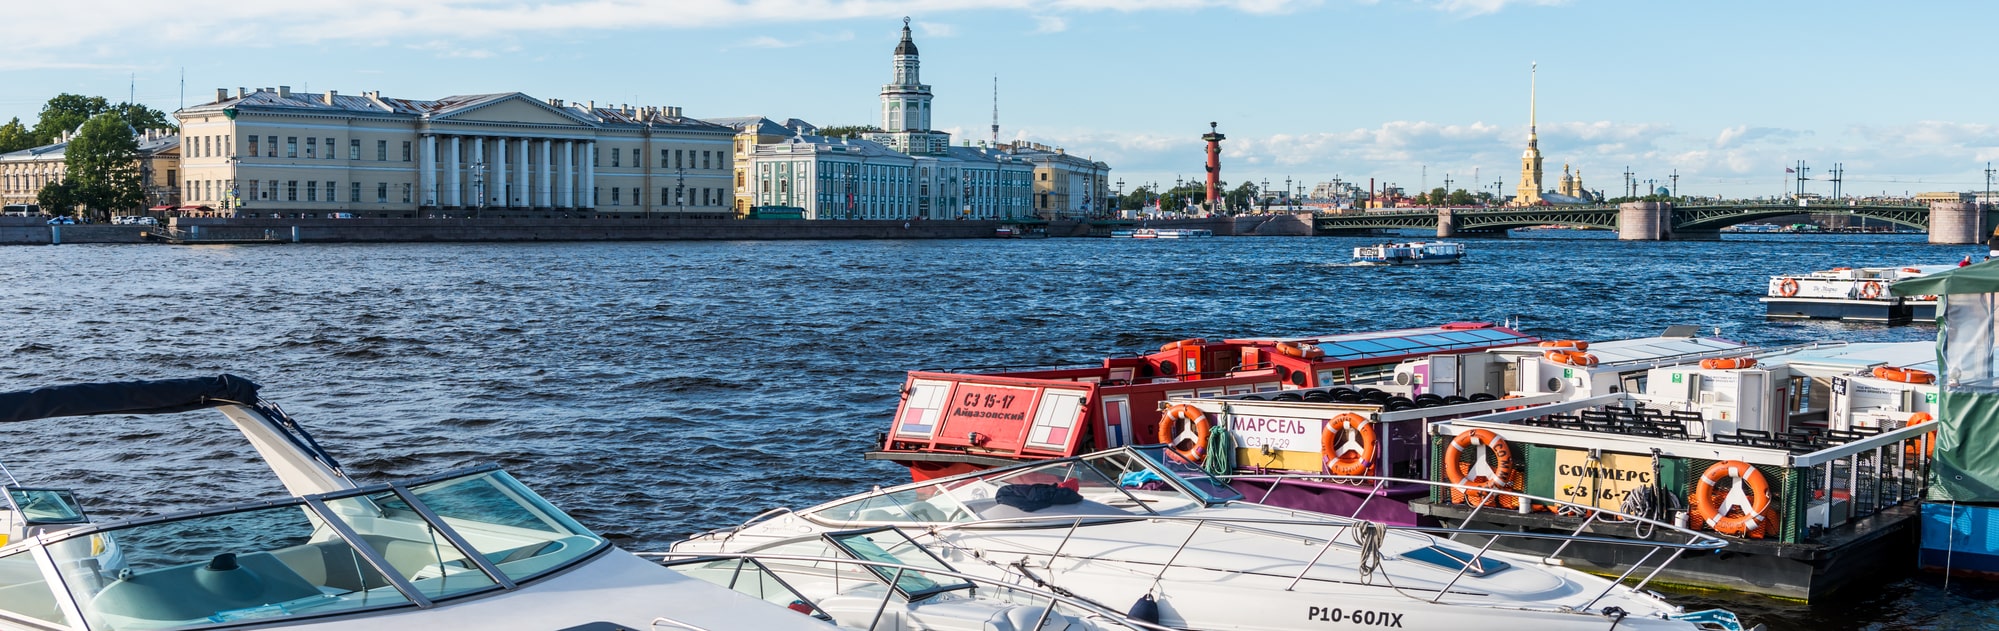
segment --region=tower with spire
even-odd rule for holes
[[[913,155],[934,155],[943,153],[949,146],[948,134],[931,130],[931,87],[920,82],[918,50],[912,39],[909,17],[904,17],[900,40],[893,53],[893,82],[882,86],[880,93],[882,105],[882,132],[869,134],[867,138],[901,152]]]
[[[1522,156],[1522,172],[1513,205],[1524,206],[1538,205],[1543,201],[1541,196],[1543,176],[1542,156],[1538,148],[1538,140],[1536,128],[1536,107],[1535,96],[1538,64],[1530,64],[1530,127],[1527,147]]]

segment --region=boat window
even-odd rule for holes
[[[1233,488],[1213,477],[1198,465],[1189,461],[1178,452],[1159,446],[1142,447],[1132,450],[1144,456],[1143,463],[1129,462],[1140,459],[1123,458],[1127,463],[1148,465],[1169,472],[1188,489],[1209,503],[1239,500],[1244,497]],[[1120,481],[1130,474],[1120,473]]]
[[[1422,562],[1453,571],[1464,570],[1469,576],[1480,577],[1487,576],[1509,568],[1510,564],[1488,556],[1480,556],[1476,564],[1469,563],[1474,557],[1473,552],[1466,550],[1452,550],[1433,545],[1412,550],[1401,555],[1405,558]]]
[[[720,559],[714,560],[692,559],[684,561],[671,561],[663,564],[668,568],[689,576],[777,605],[811,615],[822,620],[831,621],[832,617],[810,601],[762,561],[753,559]]]
[[[812,516],[837,522],[856,523],[928,523],[973,521],[977,516],[955,497],[939,486],[931,485],[880,494],[874,494],[815,511]]]
[[[392,493],[383,493],[362,498],[349,498],[326,501],[327,506],[354,530],[367,545],[380,553],[392,568],[421,593],[434,600],[462,593],[494,587],[498,584],[469,560],[464,552],[452,544],[429,523]]]
[[[30,525],[85,523],[87,519],[71,492],[65,490],[35,489],[8,487],[7,491],[13,503],[19,510],[24,520]]]
[[[1999,392],[1999,352],[1995,352],[1995,345],[1999,345],[1999,331],[1995,331],[1994,322],[1999,320],[1999,294],[1980,293],[1976,294],[1948,294],[1943,296],[1944,321],[1953,324],[1941,329],[1944,364],[1940,367],[1946,378],[1943,388],[1951,392],[1984,393]]]
[[[934,570],[953,571],[948,565],[913,541],[905,534],[893,527],[874,530],[827,534],[826,539],[856,559],[913,566]],[[936,594],[962,589],[971,589],[974,585],[961,579],[914,570],[868,566],[884,582],[892,582],[893,588],[908,600],[914,602]]]
[[[502,471],[489,471],[411,487],[411,493],[438,516],[452,529],[508,576],[517,581],[562,567],[608,544]],[[398,499],[383,499],[384,509],[408,509]]]
[[[406,605],[410,602],[343,539],[299,502],[271,507],[143,523],[65,539],[47,546],[66,587],[93,629],[163,629],[322,614],[366,608]]]
[[[31,552],[23,550],[0,558],[0,612],[66,625],[67,621]]]

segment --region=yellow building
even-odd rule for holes
[[[1109,212],[1111,190],[1108,184],[1110,168],[1106,163],[1067,154],[1064,149],[1025,141],[999,144],[1000,150],[1025,160],[1033,166],[1032,207],[1035,215],[1043,219],[1078,219]]]
[[[0,155],[0,205],[35,205],[43,186],[63,181],[66,171],[66,148],[72,134],[66,132],[53,144]],[[177,206],[180,200],[177,187],[179,163],[179,136],[170,130],[143,130],[136,137],[140,159],[139,167],[145,189],[145,204],[150,207]]]
[[[817,134],[817,128],[803,121],[793,118],[782,124],[761,116],[704,119],[708,122],[730,127],[735,133],[733,140],[733,183],[734,213],[739,219],[748,217],[755,196],[750,183],[752,179],[748,172],[751,157],[755,154],[758,145],[779,143],[796,136]]]

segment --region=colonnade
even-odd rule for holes
[[[465,135],[433,133],[421,137],[420,186],[424,193],[421,205],[451,208],[477,207],[500,208],[593,208],[595,184],[594,140]]]

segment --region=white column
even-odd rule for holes
[[[507,138],[501,137],[495,139],[496,149],[493,159],[493,167],[487,180],[490,197],[495,200],[495,206],[506,207],[510,205],[510,196],[507,191]]]
[[[566,208],[576,208],[576,204],[573,159],[577,143],[569,140],[564,140],[559,154],[561,163],[560,168],[558,197],[560,206]]]
[[[461,178],[462,166],[460,147],[462,138],[456,136],[447,136],[447,180],[444,205],[452,207],[462,207],[461,189]]]
[[[534,206],[534,196],[528,192],[528,142],[528,138],[523,138],[514,145],[514,206]]]
[[[436,136],[427,134],[421,138],[420,158],[421,166],[419,188],[415,201],[421,206],[436,206],[437,163]]]
[[[584,208],[595,208],[596,201],[595,192],[595,163],[593,159],[596,149],[594,141],[585,141],[582,146],[582,153],[579,157],[582,167],[582,180],[581,203]]]
[[[542,139],[540,143],[540,168],[537,173],[538,177],[538,183],[536,189],[536,206],[545,208],[553,206],[550,187],[552,167],[551,152],[553,141],[548,139]]]

